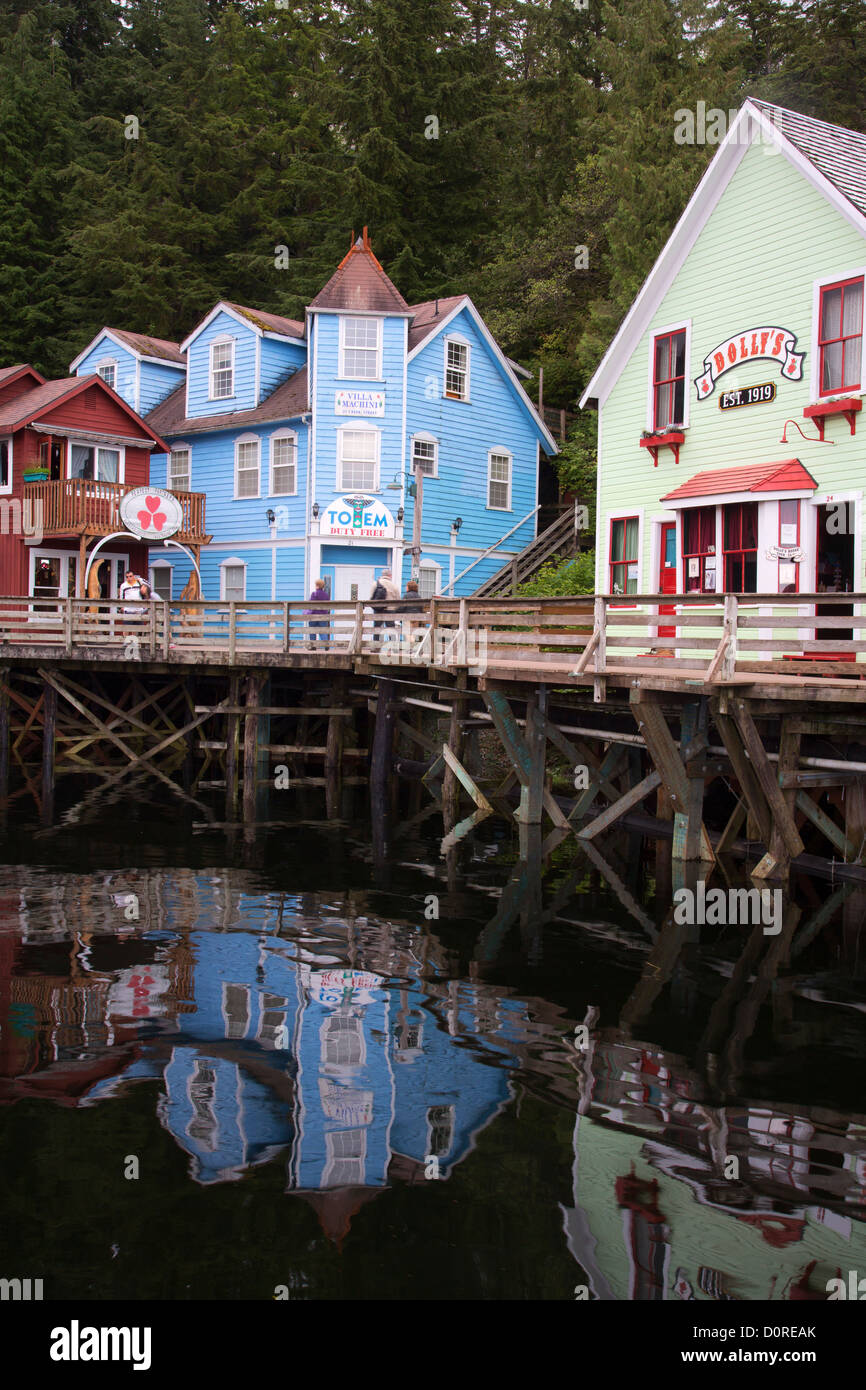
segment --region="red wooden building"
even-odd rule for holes
[[[29,364],[0,369],[0,594],[42,597],[82,596],[88,554],[99,540],[125,530],[119,514],[120,501],[127,491],[150,483],[150,451],[168,452],[168,446],[99,376],[71,377],[49,382]],[[149,547],[127,533],[100,549],[100,593],[114,598],[127,568],[146,576]],[[196,553],[205,541],[205,495],[200,493],[175,493],[184,508],[184,520],[176,539]]]

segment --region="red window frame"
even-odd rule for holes
[[[819,373],[818,383],[820,396],[836,395],[841,392],[860,389],[861,377],[863,322],[863,302],[866,289],[863,276],[857,276],[822,286],[820,291],[818,321]],[[858,285],[861,291],[860,327],[857,333],[843,333],[846,289]],[[825,349],[842,342],[842,380],[839,385],[824,387]],[[842,290],[840,301],[838,332],[834,337],[824,337],[824,308],[825,296],[837,290]],[[845,381],[845,362],[847,355],[844,345],[855,338],[860,340],[860,352],[857,359],[857,381]]]
[[[640,542],[640,533],[639,516],[610,517],[608,554],[609,570],[609,592],[612,596],[615,592],[615,583],[617,571],[625,570],[625,585],[620,592],[622,597],[628,597],[628,579],[627,570],[630,565],[639,566]],[[613,537],[615,525],[622,525],[623,531],[623,538],[622,549],[624,558],[620,560],[613,560]],[[635,555],[631,558],[625,557],[627,530],[629,522],[635,522]],[[632,592],[637,593],[639,589],[635,588]],[[639,576],[635,584],[639,585]]]
[[[681,526],[683,570],[683,588],[685,593],[715,593],[717,581],[716,554],[716,506],[705,506],[683,509]],[[689,560],[700,560],[700,574],[696,577],[689,577]],[[714,580],[712,587],[707,586],[707,569],[713,570]],[[693,526],[697,525],[697,537],[693,533]],[[707,560],[713,561],[708,567]]]
[[[723,533],[722,544],[724,564],[724,592],[729,593],[757,593],[758,517],[758,502],[737,502],[724,505],[722,509],[722,525]],[[755,566],[755,588],[745,589],[745,572],[748,556],[754,556]],[[747,509],[753,518],[752,529],[754,544],[745,546],[743,542],[745,528],[744,519]],[[731,583],[732,573],[739,566],[739,576],[744,582],[736,585]]]
[[[793,544],[800,546],[801,506],[799,499],[785,499],[779,501],[778,534],[778,544],[782,546],[782,524],[791,525],[792,519],[790,515],[783,524],[783,511],[787,508],[793,508],[793,521],[796,526],[796,538]],[[792,588],[786,586],[783,590],[780,579],[776,580],[779,593],[788,592],[799,592],[800,565],[798,561],[788,562],[778,559],[779,567],[783,563],[793,563],[795,570],[795,580]],[[784,542],[784,544],[791,544],[791,542]]]
[[[652,369],[653,373],[653,428],[659,434],[684,423],[685,405],[686,347],[686,329],[682,328],[656,336],[653,341]],[[661,388],[671,388],[668,398],[671,402],[670,419],[662,421],[660,417],[659,404],[659,396]],[[682,339],[682,373],[675,373],[673,344],[675,339]],[[659,375],[659,348],[662,343],[667,343],[667,375]]]

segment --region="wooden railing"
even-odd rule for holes
[[[124,529],[119,510],[121,500],[131,489],[132,485],[81,479],[24,483],[24,501],[30,503],[34,524],[40,524],[43,535],[76,533],[109,534]],[[180,539],[199,540],[205,536],[205,493],[173,492],[183,508],[182,526],[176,534]],[[154,541],[160,538],[154,533]]]
[[[233,665],[247,664],[255,652],[266,665],[302,656],[312,665],[331,657],[374,658],[378,663],[461,669],[480,674],[492,669],[517,679],[555,678],[557,683],[594,686],[596,699],[604,699],[605,680],[655,671],[689,684],[726,685],[757,675],[807,676],[810,684],[828,676],[866,677],[866,594],[723,595],[637,596],[537,599],[434,598],[428,602],[311,601],[219,601],[122,603],[116,600],[0,597],[0,660],[34,647],[90,659],[101,656],[201,662],[212,658]]]

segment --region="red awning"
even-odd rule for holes
[[[664,502],[704,496],[726,494],[752,494],[764,492],[799,491],[814,491],[818,483],[798,459],[789,459],[780,462],[707,470],[700,472],[660,499]]]

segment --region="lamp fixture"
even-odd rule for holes
[[[811,437],[806,435],[799,424],[795,419],[789,419],[784,422],[783,434],[779,442],[783,444],[788,444],[786,436],[788,424],[792,424],[797,428],[803,439],[807,442],[818,442],[834,444],[835,440],[829,440],[819,437]]]
[[[320,508],[318,502],[314,501],[312,508],[312,516],[314,520],[317,520],[320,514]]]
[[[402,505],[397,509],[396,515],[396,519],[398,523],[402,522],[404,518],[404,509]]]
[[[454,519],[452,523],[452,529],[455,533],[458,533],[462,526],[463,522],[463,518],[459,516]]]
[[[267,508],[267,521],[269,525],[274,525],[276,521],[276,516],[274,510],[271,508]]]

